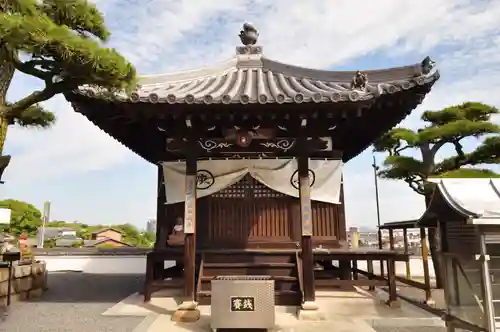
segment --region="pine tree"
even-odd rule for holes
[[[405,128],[394,128],[377,140],[374,144],[374,151],[388,153],[384,162],[383,167],[378,173],[381,178],[403,180],[417,193],[425,197],[426,205],[430,202],[433,186],[428,180],[431,177],[499,177],[496,173],[484,166],[500,163],[500,127],[491,121],[492,115],[498,114],[498,108],[477,102],[467,102],[460,105],[448,107],[438,111],[425,111],[420,119],[425,122],[425,126],[416,131]],[[436,273],[436,281],[439,287],[443,285],[439,259],[437,253],[437,235],[434,229],[429,229],[429,243]],[[454,151],[453,155],[440,161],[435,157],[444,146],[451,146]],[[468,139],[482,140],[470,153],[464,150],[463,142]],[[401,154],[409,151],[418,152],[418,157]]]
[[[55,122],[55,115],[42,107],[39,103],[49,99],[58,94],[71,91],[83,85],[95,85],[111,91],[134,89],[135,83],[135,68],[113,49],[103,47],[102,43],[108,40],[110,33],[105,26],[103,16],[96,7],[84,0],[0,0],[0,178],[11,158],[3,154],[8,125],[48,128]],[[40,79],[44,84],[44,88],[38,91],[33,91],[20,100],[8,102],[6,97],[14,75],[15,71]]]

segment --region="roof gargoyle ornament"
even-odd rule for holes
[[[367,74],[364,73],[358,70],[352,80],[350,85],[351,89],[362,90],[362,91],[366,89],[368,81],[368,79]]]
[[[253,24],[249,23],[244,23],[243,28],[244,29],[240,31],[239,36],[241,41],[243,45],[247,46],[251,45],[255,45],[257,42],[259,34],[257,29],[255,28]]]
[[[426,56],[424,60],[421,63],[421,71],[423,75],[428,75],[436,65],[436,62],[432,60],[429,56]]]

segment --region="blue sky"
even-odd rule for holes
[[[237,35],[244,20],[253,22],[260,31],[260,42],[267,57],[296,65],[327,69],[365,69],[390,67],[417,63],[427,55],[438,61],[442,77],[426,100],[402,125],[418,127],[420,112],[470,100],[480,101],[500,107],[500,1],[432,0],[382,0],[378,1],[280,0],[271,1],[255,0],[99,0],[96,5],[103,11],[112,36],[109,46],[115,47],[134,63],[141,74],[161,73],[212,65],[232,57],[239,42]],[[16,128],[10,130],[5,151],[14,157],[4,176],[6,184],[1,187],[2,196],[27,201],[41,207],[44,200],[52,201],[52,219],[77,220],[91,224],[129,222],[143,228],[147,219],[155,216],[156,168],[141,159],[74,112],[62,97],[57,97],[45,104],[58,115],[58,123],[53,129],[28,131]],[[345,166],[346,207],[348,224],[363,226],[376,225],[371,152],[367,151]],[[404,184],[392,181],[380,181],[382,221],[417,218],[423,209],[423,201]],[[38,81],[17,75],[8,96],[12,102],[40,86]]]

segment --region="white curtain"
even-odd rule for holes
[[[298,184],[297,163],[296,159],[259,159],[253,160],[246,159],[242,160],[205,160],[197,162],[197,197],[207,196],[226,188],[239,181],[248,173],[258,181],[270,188],[287,195],[295,197],[299,197]],[[342,170],[342,162],[338,160],[309,160],[309,175],[311,187],[311,198],[316,201],[339,204]],[[167,200],[166,204],[172,204],[185,201],[185,173],[186,167],[185,162],[164,162],[163,166]]]

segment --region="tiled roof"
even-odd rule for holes
[[[140,88],[129,95],[123,93],[112,96],[119,101],[154,103],[184,104],[239,103],[243,104],[254,103],[272,103],[333,102],[367,100],[386,94],[390,94],[433,82],[439,78],[439,72],[434,68],[429,71],[423,70],[423,63],[401,67],[363,72],[367,77],[367,84],[361,88],[355,88],[351,85],[357,71],[334,71],[310,69],[290,65],[264,58],[261,46],[243,46],[237,48],[236,57],[219,66],[171,74],[144,76],[139,81]],[[86,86],[76,92],[92,97],[100,97],[99,91],[95,88]]]
[[[109,227],[105,227],[107,228],[103,228],[96,231],[92,232],[92,234],[99,234],[110,230],[115,232],[118,233],[123,234],[125,233],[121,230],[116,228]]]
[[[489,219],[492,224],[500,225],[500,179],[494,178],[434,178],[429,180],[437,184],[437,189],[445,200],[448,205],[461,214],[472,219],[481,219],[487,224]]]

